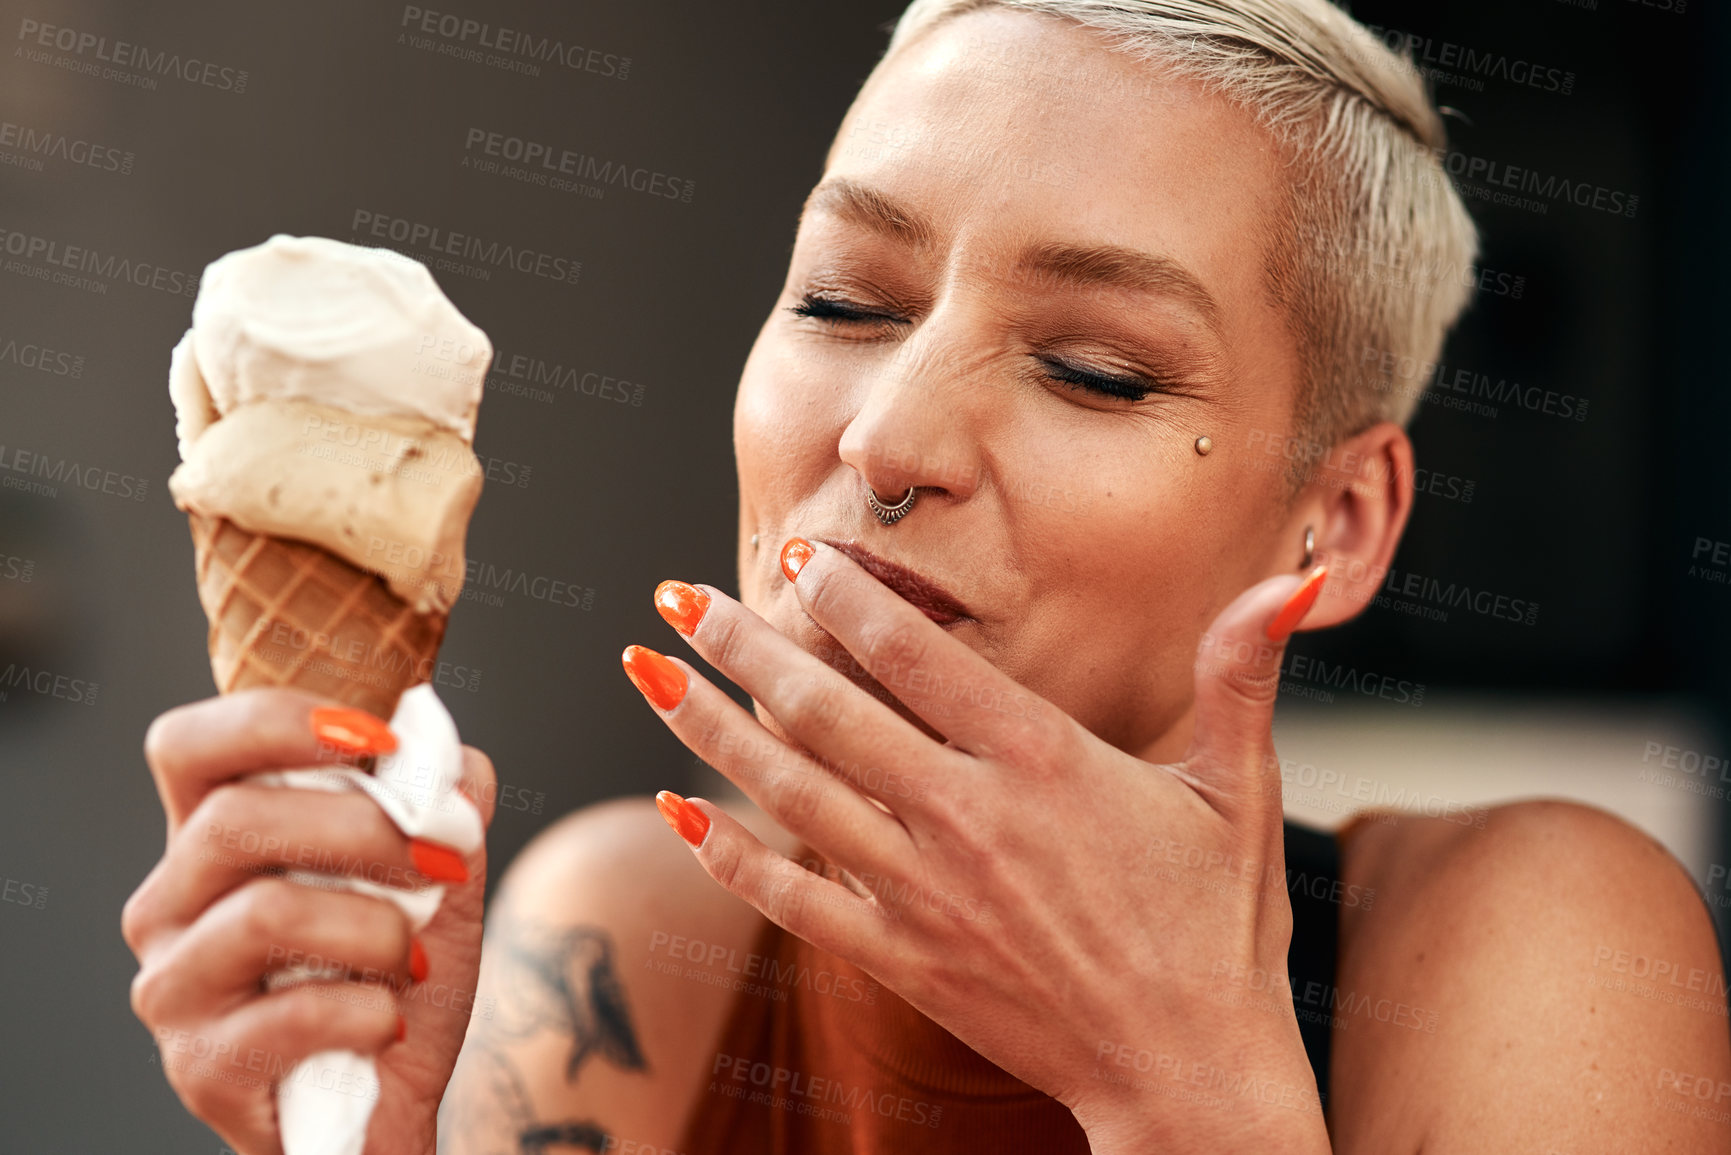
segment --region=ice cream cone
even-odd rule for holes
[[[388,250],[281,235],[211,261],[201,278],[191,326],[170,355],[169,382],[181,462],[167,482],[176,505],[189,515],[212,669],[219,692],[290,685],[390,718],[404,689],[434,680],[437,651],[466,573],[464,537],[484,479],[473,445],[476,418],[493,352],[491,341],[446,298],[424,265]]]
[[[223,694],[254,686],[295,686],[390,719],[403,689],[432,679],[447,620],[442,612],[419,613],[392,592],[384,579],[307,542],[249,531],[227,519],[190,511],[189,520],[195,547],[199,596],[209,622],[208,648],[217,689]]]

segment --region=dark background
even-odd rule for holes
[[[0,120],[131,152],[129,174],[47,159],[41,171],[0,164],[0,227],[196,275],[210,259],[281,232],[381,243],[350,231],[360,209],[582,260],[574,287],[500,269],[487,280],[435,273],[447,293],[504,351],[641,385],[641,406],[558,389],[551,404],[489,389],[476,448],[519,484],[488,484],[469,535],[471,557],[594,590],[589,611],[519,596],[459,603],[442,657],[480,679],[474,690],[440,689],[466,740],[489,750],[509,791],[490,840],[497,864],[570,809],[617,794],[713,786],[617,669],[625,643],[669,644],[649,592],[670,575],[735,588],[735,497],[729,423],[737,371],[781,284],[797,211],[841,116],[884,44],[900,3],[702,2],[496,3],[443,9],[631,58],[625,80],[546,63],[531,77],[399,44],[402,6],[329,0],[288,4],[11,0],[0,4]],[[1331,635],[1306,635],[1304,653],[1413,673],[1431,686],[1499,695],[1683,701],[1725,732],[1731,587],[1687,575],[1696,538],[1731,542],[1725,439],[1731,402],[1718,341],[1727,310],[1725,11],[1698,0],[1686,12],[1625,0],[1584,8],[1548,0],[1353,4],[1359,19],[1574,73],[1567,96],[1488,77],[1482,90],[1441,82],[1455,149],[1640,196],[1633,219],[1555,201],[1544,214],[1468,201],[1484,235],[1483,266],[1525,277],[1520,299],[1479,293],[1444,360],[1590,400],[1584,422],[1505,407],[1492,419],[1425,404],[1413,429],[1420,465],[1475,482],[1471,503],[1421,497],[1398,566],[1541,603],[1544,614],[1530,630],[1468,615],[1444,627],[1377,610]],[[136,965],[117,930],[121,904],[161,853],[161,812],[138,748],[152,716],[212,690],[185,521],[165,489],[177,459],[166,381],[169,350],[189,324],[192,298],[116,282],[100,295],[0,270],[0,338],[82,357],[76,378],[0,359],[0,444],[146,481],[143,501],[62,485],[54,497],[0,488],[0,669],[27,665],[99,687],[92,703],[14,689],[0,703],[0,870],[13,896],[0,904],[0,1150],[216,1152],[220,1144],[173,1099],[127,999]],[[689,205],[620,190],[594,201],[462,168],[469,129],[496,130],[695,181]],[[38,20],[248,71],[243,94],[162,77],[153,92],[39,63],[16,52],[22,20]]]

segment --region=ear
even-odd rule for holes
[[[1314,466],[1294,507],[1295,525],[1290,532],[1300,551],[1306,526],[1315,527],[1315,563],[1329,566],[1324,591],[1302,623],[1305,630],[1334,626],[1355,618],[1375,597],[1389,569],[1410,512],[1414,493],[1414,458],[1410,440],[1400,425],[1385,421],[1333,446]]]

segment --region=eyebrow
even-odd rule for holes
[[[1081,245],[1043,240],[1025,247],[1011,266],[1017,274],[1077,287],[1110,288],[1169,296],[1193,308],[1217,337],[1223,336],[1219,304],[1192,271],[1172,258],[1114,244]],[[806,200],[801,215],[824,211],[920,250],[937,246],[937,233],[922,215],[875,189],[849,178],[831,177],[816,186]]]

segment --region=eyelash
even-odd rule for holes
[[[1038,358],[1047,368],[1051,379],[1115,399],[1138,401],[1161,389],[1152,382],[1137,376],[1119,377],[1097,373],[1047,356]],[[797,304],[788,307],[788,311],[797,316],[824,321],[847,323],[896,321],[894,317],[868,311],[834,299],[805,293]]]

